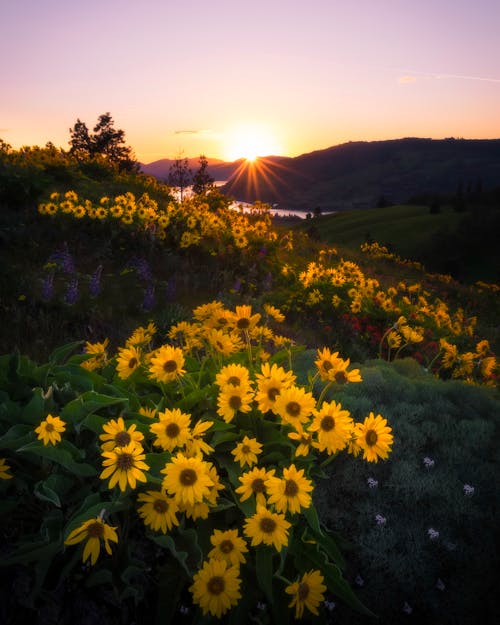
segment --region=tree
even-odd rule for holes
[[[192,181],[192,189],[194,194],[199,195],[203,195],[213,188],[214,184],[214,179],[208,172],[208,160],[204,155],[200,155],[199,159],[200,167],[194,175]]]
[[[192,177],[191,171],[189,167],[189,163],[187,158],[183,158],[179,155],[172,165],[169,170],[168,180],[168,184],[178,189],[180,197],[180,201],[182,202],[184,194],[184,190],[190,185]]]
[[[78,119],[74,126],[70,131],[70,153],[75,155],[78,159],[92,158],[99,155],[117,166],[121,171],[137,172],[139,169],[139,165],[134,156],[131,148],[125,144],[125,134],[123,130],[114,128],[114,122],[109,112],[99,115],[98,121],[93,130],[93,134],[90,133],[85,123]]]

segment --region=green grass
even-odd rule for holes
[[[382,244],[391,245],[398,254],[410,258],[417,257],[422,245],[422,239],[429,239],[434,234],[441,230],[454,231],[463,218],[462,214],[447,210],[435,215],[430,215],[428,206],[415,206],[400,205],[383,208],[363,209],[355,209],[330,215],[326,215],[320,218],[320,229],[322,237],[327,238],[333,242],[348,247],[357,247],[368,239],[375,240]]]
[[[363,209],[354,209],[330,215],[326,215],[294,224],[294,228],[306,231],[327,244],[356,253],[363,242],[375,241],[388,247],[389,251],[403,258],[421,261],[429,272],[447,273],[464,282],[474,282],[478,280],[498,282],[500,261],[498,248],[493,237],[498,225],[500,214],[499,209],[457,212],[448,206],[441,207],[440,213],[431,214],[428,206],[398,205],[383,208]]]

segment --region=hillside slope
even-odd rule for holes
[[[403,203],[413,196],[422,193],[452,194],[475,187],[490,189],[500,183],[500,140],[430,139],[408,138],[395,140],[368,142],[351,142],[292,158],[268,157],[261,159],[255,164],[242,165],[223,188],[224,192],[242,201],[259,200],[292,209],[313,210],[318,207],[324,210],[373,207],[383,198],[392,203]]]

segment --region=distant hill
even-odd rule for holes
[[[221,160],[209,158],[207,156],[208,166],[208,173],[217,181],[226,181],[232,176],[242,161],[237,161],[232,163],[228,163]],[[171,167],[174,163],[176,159],[161,159],[148,164],[140,164],[141,170],[146,174],[151,175],[162,181],[166,181]],[[189,166],[193,173],[197,171],[200,166],[198,157],[188,159]]]
[[[484,190],[500,186],[500,140],[404,138],[392,140],[365,142],[350,142],[294,157],[270,156],[259,158],[255,165],[242,160],[229,163],[215,159],[208,159],[210,175],[217,181],[228,181],[222,188],[223,192],[237,200],[251,202],[259,200],[285,208],[312,211],[319,207],[324,211],[372,207],[383,201],[387,203],[403,203],[420,194],[452,194],[479,186]],[[141,165],[141,170],[162,180],[167,179],[173,159],[164,159]],[[193,172],[199,168],[198,158],[193,158],[188,161]]]
[[[251,202],[257,199],[291,209],[312,210],[318,207],[324,210],[373,207],[383,199],[390,203],[402,203],[419,194],[454,194],[461,188],[465,191],[472,186],[489,189],[500,185],[500,139],[489,140],[404,138],[404,139],[369,142],[351,142],[292,158],[270,157],[259,159],[258,166],[242,164],[222,190],[238,200]]]

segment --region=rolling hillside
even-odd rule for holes
[[[397,140],[368,142],[351,142],[292,158],[268,157],[259,160],[256,165],[242,165],[222,190],[239,200],[250,201],[259,200],[291,209],[311,210],[320,207],[323,211],[373,207],[383,198],[390,203],[406,203],[410,197],[421,194],[453,194],[472,187],[491,188],[500,185],[500,140],[480,140],[448,139],[440,140],[407,138]]]

